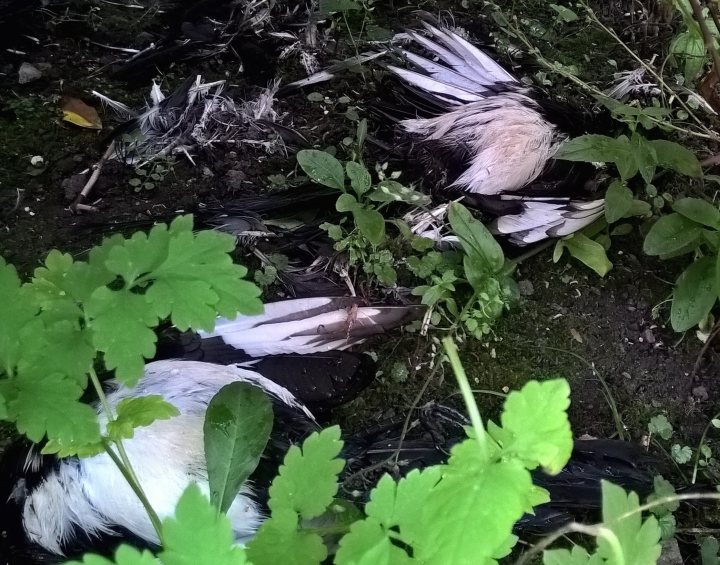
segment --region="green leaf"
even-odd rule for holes
[[[375,210],[361,207],[357,207],[353,212],[353,216],[356,224],[361,233],[367,238],[370,243],[376,246],[381,244],[385,238],[385,220],[382,214]]]
[[[230,520],[223,514],[218,514],[216,509],[201,492],[197,484],[192,484],[184,492],[177,505],[174,518],[169,518],[163,521],[162,530],[162,538],[164,542],[164,551],[159,555],[164,565],[242,565],[247,563],[244,550],[235,545]]]
[[[330,504],[338,491],[337,476],[344,466],[344,460],[336,459],[342,447],[339,427],[334,426],[312,434],[303,442],[302,449],[293,445],[288,451],[277,477],[273,480],[270,490],[269,508],[274,512],[284,509],[293,510],[306,519],[320,516]]]
[[[422,562],[453,563],[465,563],[470,555],[473,563],[485,563],[506,543],[513,525],[529,507],[528,499],[533,488],[529,472],[515,458],[505,461],[488,464],[482,470],[457,463],[457,472],[446,476],[435,488],[432,496],[426,499],[423,518],[426,525],[423,543],[414,548],[415,558]],[[474,451],[478,451],[477,442],[467,442],[474,443]]]
[[[482,223],[475,219],[465,207],[457,202],[449,204],[448,213],[449,221],[453,232],[459,239],[463,249],[473,262],[477,262],[477,269],[487,269],[488,275],[502,271],[505,261],[502,249],[493,236]]]
[[[682,174],[693,177],[698,177],[702,176],[702,169],[700,163],[694,153],[677,143],[665,140],[650,140],[650,144],[656,152],[658,164],[665,168],[671,169]]]
[[[358,196],[360,196],[369,190],[372,184],[372,180],[369,172],[364,165],[351,161],[346,164],[346,169],[347,175],[350,180],[352,188]]]
[[[579,18],[576,13],[568,8],[567,7],[555,4],[549,4],[549,7],[555,11],[558,14],[559,18],[565,22],[571,22],[575,21]]]
[[[678,444],[674,444],[671,448],[671,455],[674,460],[679,464],[684,464],[689,462],[692,458],[692,449],[688,446],[681,446]]]
[[[543,565],[604,565],[605,561],[598,556],[590,556],[586,549],[576,544],[572,550],[562,549],[546,550],[543,555]]]
[[[643,523],[641,514],[638,510],[639,506],[638,496],[634,493],[627,494],[622,488],[603,480],[602,484],[603,520],[604,524],[617,538],[621,547],[625,563],[636,565],[654,565],[661,553],[660,540],[660,531],[656,518],[650,515]],[[598,540],[598,554],[610,562],[615,564],[615,554],[612,547],[605,538],[601,537]]]
[[[644,252],[649,255],[666,255],[683,249],[694,243],[702,235],[702,228],[696,223],[677,213],[673,213],[662,217],[655,223],[649,231],[645,239],[643,246]]]
[[[370,200],[380,202],[388,202],[399,201],[418,206],[424,206],[430,204],[430,198],[426,195],[412,189],[394,180],[384,180],[379,183],[374,191],[370,195]]]
[[[49,440],[59,440],[64,443],[73,442],[81,444],[88,443],[96,443],[100,441],[100,434],[96,412],[88,405],[78,401],[84,391],[76,381],[57,374],[20,374],[14,381],[16,396],[7,405],[9,416],[15,421],[19,432],[24,434],[35,443],[41,441],[46,434]]]
[[[631,153],[634,157],[637,168],[646,184],[650,184],[654,176],[658,160],[655,148],[648,141],[644,136],[635,131],[632,135],[630,142],[631,146]],[[623,178],[630,178],[630,175]]]
[[[513,433],[513,441],[508,445],[503,446],[505,451],[521,459],[530,470],[540,464],[549,474],[556,474],[565,466],[572,452],[573,442],[567,411],[570,404],[569,394],[570,390],[566,381],[561,378],[542,382],[530,381],[519,391],[511,392],[505,402],[501,420],[503,430]]]
[[[117,550],[113,561],[99,555],[85,554],[82,561],[74,561],[66,562],[66,565],[159,565],[155,556],[147,550],[141,552],[135,548],[127,545],[121,545]]]
[[[153,312],[144,296],[126,290],[114,291],[102,286],[94,292],[87,305],[86,312],[91,319],[90,326],[92,330],[93,344],[96,349],[105,353],[105,364],[108,369],[116,369],[116,377],[128,386],[133,386],[143,374],[145,358],[152,358],[155,353],[156,336],[152,328],[158,321],[157,315]]]
[[[697,198],[683,198],[673,203],[672,207],[674,211],[695,222],[711,228],[720,230],[720,212],[716,206],[705,200]]]
[[[612,264],[608,259],[604,247],[599,243],[592,240],[581,233],[576,233],[571,237],[564,240],[565,246],[573,257],[579,260],[602,277],[612,268]]]
[[[340,212],[351,212],[355,210],[359,205],[357,199],[353,195],[346,193],[340,195],[336,203],[336,210]]]
[[[302,150],[297,153],[297,161],[305,173],[313,180],[323,185],[340,190],[344,190],[345,184],[345,173],[341,162],[327,152],[311,149],[309,150]]]
[[[627,149],[627,145],[616,139],[602,135],[590,134],[571,139],[562,144],[555,156],[556,159],[572,161],[591,162],[602,162],[604,163],[620,161],[626,158]]]
[[[280,564],[307,565],[319,565],[327,556],[327,550],[321,537],[316,533],[307,532],[298,530],[298,515],[290,509],[283,508],[273,511],[271,519],[264,522],[255,536],[248,545],[247,551],[248,557],[254,565],[276,565]]]
[[[266,394],[258,387],[248,383],[234,382],[223,387],[213,398],[207,408],[204,426],[205,451],[211,500],[222,512],[226,512],[235,499],[240,488],[257,466],[270,436],[273,423],[273,415],[271,403]]]
[[[149,395],[122,399],[115,408],[116,412],[116,419],[107,423],[107,435],[114,440],[128,439],[134,437],[134,429],[138,427],[147,427],[157,420],[166,420],[179,415],[178,409],[158,395]]]
[[[648,431],[652,434],[658,435],[665,440],[669,440],[673,434],[673,427],[665,415],[660,414],[660,415],[653,416],[648,424]]]
[[[340,565],[409,565],[414,562],[403,549],[393,544],[385,529],[375,519],[370,518],[354,523],[351,527],[350,532],[340,540],[340,546],[335,558],[335,564]]]
[[[660,475],[654,476],[654,491],[648,498],[647,502],[650,503],[657,500],[675,496],[676,495],[676,491],[672,484]],[[675,512],[680,506],[679,500],[672,500],[672,501],[653,507],[650,511],[658,517],[669,513]]]
[[[716,284],[716,267],[717,257],[703,257],[690,265],[679,277],[676,282],[671,309],[671,324],[674,330],[679,332],[688,330],[705,319],[718,298],[718,288]]]
[[[632,191],[619,181],[615,180],[609,185],[605,198],[605,216],[608,223],[613,223],[624,217],[630,211],[634,197]]]
[[[4,420],[8,418],[8,413],[7,408],[6,401],[2,394],[0,392],[0,420]]]
[[[720,551],[720,544],[716,538],[712,536],[708,536],[703,539],[700,545],[700,554],[702,562],[702,565],[720,565],[720,559],[718,555]]]

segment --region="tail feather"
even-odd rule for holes
[[[233,320],[219,319],[213,332],[203,333],[203,337],[220,337],[225,343],[241,350],[253,357],[291,353],[303,354],[345,349],[365,341],[370,336],[379,334],[423,316],[424,306],[360,306],[358,299],[339,297],[323,297],[290,300],[266,304],[264,314],[257,316],[240,316]]]

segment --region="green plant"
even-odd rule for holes
[[[127,183],[134,188],[135,193],[143,190],[154,190],[157,184],[163,181],[167,174],[172,171],[176,160],[172,157],[165,158],[156,158],[136,166],[134,172],[136,176],[131,178]]]

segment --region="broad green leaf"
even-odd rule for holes
[[[16,388],[16,396],[8,402],[8,412],[11,419],[15,420],[19,432],[24,434],[35,443],[40,442],[46,434],[49,440],[57,439],[62,442],[89,443],[96,443],[100,441],[100,433],[96,413],[90,406],[79,401],[83,390],[76,381],[57,374],[19,374],[13,383]]]
[[[677,213],[673,213],[662,217],[652,226],[645,239],[643,246],[644,252],[649,255],[666,255],[683,249],[694,243],[702,235],[702,230],[701,226],[694,222]]]
[[[164,542],[164,549],[159,556],[164,565],[242,565],[248,563],[243,549],[235,545],[230,520],[223,514],[219,514],[216,509],[202,493],[196,484],[192,484],[185,490],[177,505],[174,518],[169,518],[163,521],[162,530],[162,538]]]
[[[661,551],[660,542],[660,531],[655,516],[650,516],[643,522],[641,513],[637,511],[639,507],[638,496],[634,493],[627,494],[622,488],[602,480],[602,504],[604,525],[614,533],[620,544],[626,563],[636,565],[655,565]],[[612,547],[605,538],[599,537],[598,542],[598,554],[611,562],[615,563],[614,554]]]
[[[67,561],[65,565],[159,565],[155,556],[147,550],[141,552],[135,548],[127,545],[121,545],[115,553],[114,561],[101,556],[90,554],[85,554],[82,561]]]
[[[247,554],[253,565],[277,565],[281,564],[306,565],[320,565],[327,556],[327,550],[321,537],[316,533],[298,530],[298,515],[290,509],[284,508],[273,511],[271,519],[265,521],[247,547]]]
[[[166,420],[179,415],[178,409],[158,395],[149,395],[127,398],[120,401],[115,408],[116,414],[115,420],[108,422],[106,432],[111,439],[118,440],[132,438],[134,434],[134,429],[140,427],[147,427],[157,420]]]
[[[602,277],[612,268],[612,264],[608,259],[604,247],[599,243],[589,238],[581,233],[576,233],[572,236],[564,241],[565,246],[573,257],[579,260]]]
[[[663,440],[669,440],[673,434],[673,427],[665,415],[660,414],[660,415],[653,416],[648,424],[648,431],[653,434],[659,435]]]
[[[345,173],[341,162],[327,152],[311,149],[309,150],[302,150],[297,153],[297,161],[305,173],[313,180],[323,185],[340,190],[344,190],[345,182]]]
[[[703,257],[692,264],[680,275],[676,282],[671,309],[671,324],[674,330],[679,332],[688,330],[703,320],[711,310],[718,297],[718,288],[716,284],[716,257]]]
[[[127,290],[113,291],[106,287],[101,287],[94,292],[86,308],[87,314],[91,318],[90,327],[92,331],[93,343],[96,349],[105,353],[105,364],[108,369],[115,369],[117,378],[131,387],[143,374],[145,358],[152,358],[155,353],[156,335],[151,328],[158,322],[158,317],[152,310],[145,297]]]
[[[430,203],[430,198],[426,195],[412,189],[394,180],[383,180],[377,186],[375,190],[371,193],[369,197],[371,201],[385,202],[400,201],[418,206],[423,206]]]
[[[624,217],[631,210],[633,199],[633,194],[631,190],[625,186],[622,182],[615,180],[609,185],[605,198],[605,216],[608,223],[613,223]]]
[[[708,227],[720,230],[720,212],[716,206],[705,200],[697,198],[683,198],[673,203],[672,207],[674,211],[691,220]]]
[[[385,220],[382,214],[375,210],[361,207],[357,207],[353,212],[353,216],[356,224],[361,233],[367,238],[370,243],[376,246],[381,244],[385,238]]]
[[[136,232],[121,245],[114,246],[109,252],[105,264],[108,270],[124,279],[128,287],[132,287],[136,280],[158,268],[168,256],[170,237],[167,225],[160,224],[153,227],[149,234],[142,232]]]
[[[694,153],[683,146],[677,143],[665,140],[653,140],[649,142],[655,150],[657,156],[658,164],[665,168],[671,169],[682,174],[693,177],[698,177],[702,176],[702,169],[700,163]]]
[[[369,190],[372,184],[372,181],[370,173],[364,165],[351,161],[346,164],[346,170],[348,178],[350,179],[351,185],[356,194],[360,196]]]
[[[545,551],[543,555],[543,565],[604,565],[605,561],[598,555],[589,555],[586,549],[576,544],[571,551],[566,549],[555,549]]]
[[[708,536],[703,539],[700,545],[700,554],[702,562],[702,565],[720,565],[720,559],[719,555],[720,549],[720,543],[714,536]]]
[[[572,161],[591,162],[600,162],[605,163],[612,162],[616,162],[625,158],[628,149],[627,145],[616,139],[602,135],[590,134],[577,137],[569,140],[562,144],[555,156],[556,159]]]
[[[472,261],[477,263],[476,271],[486,269],[489,274],[497,273],[503,268],[505,261],[502,249],[496,240],[483,224],[474,218],[466,207],[456,202],[449,204],[448,217],[453,233],[459,238],[462,248]]]
[[[689,29],[678,34],[670,45],[670,50],[673,55],[681,60],[683,64],[685,82],[691,84],[700,74],[705,64],[707,58],[704,41],[699,30]]]
[[[692,449],[688,446],[682,446],[679,444],[674,444],[671,448],[670,452],[673,459],[678,463],[682,465],[688,463],[692,458]]]
[[[288,451],[277,476],[273,481],[269,491],[270,495],[269,506],[273,512],[285,509],[293,510],[306,519],[320,516],[331,503],[338,490],[337,476],[344,466],[344,461],[337,458],[342,446],[339,427],[334,426],[312,434],[304,441],[302,448],[293,445]]]
[[[358,201],[352,194],[345,193],[340,196],[336,202],[336,210],[340,212],[350,212],[354,210],[358,207]]]
[[[573,442],[567,411],[570,404],[569,394],[570,390],[566,380],[556,379],[542,382],[530,381],[519,391],[512,391],[506,399],[501,417],[502,429],[513,434],[512,444],[503,446],[505,451],[522,460],[528,469],[534,469],[539,463],[549,474],[556,474],[565,466],[572,452]]]
[[[208,479],[212,502],[224,513],[231,505],[244,482],[256,468],[269,439],[273,424],[273,415],[271,403],[266,394],[258,387],[248,383],[234,382],[223,387],[213,398],[207,408],[204,425],[205,454],[207,462]]]
[[[453,563],[466,563],[470,555],[473,563],[486,563],[507,540],[513,525],[528,508],[528,498],[533,487],[529,473],[518,460],[509,460],[486,465],[482,473],[463,472],[460,464],[457,473],[445,477],[434,489],[434,495],[426,500],[423,512],[423,522],[426,526],[423,541],[413,548],[415,558],[422,562]]]
[[[649,143],[647,139],[636,131],[632,135],[630,142],[631,146],[631,153],[634,157],[636,162],[637,168],[646,184],[651,184],[658,162],[658,158],[654,146]],[[629,179],[631,175],[623,177]]]
[[[579,18],[576,13],[570,9],[564,6],[556,4],[549,4],[549,7],[555,11],[558,14],[559,18],[565,22],[571,22],[575,21]]]

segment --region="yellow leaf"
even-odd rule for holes
[[[64,97],[62,102],[63,120],[84,128],[95,129],[102,129],[102,123],[96,110],[92,107],[86,104],[82,100],[72,97]]]

